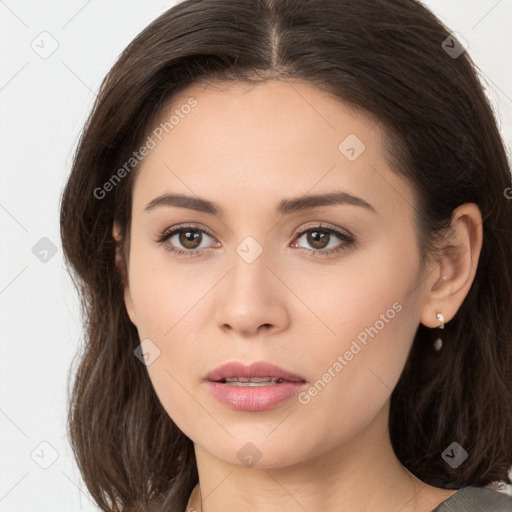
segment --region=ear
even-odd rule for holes
[[[122,250],[123,248],[121,231],[117,223],[115,221],[113,225],[112,235],[116,244],[116,265],[121,276],[124,286],[124,302],[129,317],[132,323],[136,326],[135,314],[129,286],[128,273],[128,261],[124,262]]]
[[[420,320],[423,325],[432,328],[439,327],[440,323],[437,317],[437,313],[442,313],[446,323],[454,317],[468,293],[475,277],[482,245],[483,233],[482,218],[480,210],[475,203],[465,203],[454,210],[451,222],[451,229],[445,239],[445,244],[436,258],[426,280],[424,304],[421,311]]]

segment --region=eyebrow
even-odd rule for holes
[[[344,191],[335,191],[332,192],[286,199],[282,200],[275,209],[278,214],[287,215],[295,212],[307,210],[322,206],[335,205],[348,205],[359,206],[375,213],[378,213],[373,206],[361,198]],[[214,215],[220,217],[224,217],[224,211],[220,206],[208,200],[196,197],[180,194],[168,193],[157,197],[148,203],[145,208],[145,212],[164,206],[185,208]]]

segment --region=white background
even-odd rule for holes
[[[159,0],[76,0],[70,1],[0,0],[0,91],[1,117],[0,159],[1,165],[0,207],[1,252],[0,291],[1,364],[0,369],[0,512],[43,512],[97,510],[88,496],[77,469],[66,436],[66,405],[71,364],[79,343],[81,328],[77,297],[64,268],[59,236],[58,213],[59,198],[70,167],[78,136],[102,79],[126,45],[151,21],[176,2]],[[459,33],[469,44],[469,52],[484,76],[509,152],[512,145],[512,0],[430,0],[425,2],[451,29]],[[46,30],[58,43],[58,49],[47,59],[41,58],[30,46]],[[32,252],[33,245],[45,236],[56,246],[57,254],[46,262],[41,262]],[[38,465],[52,462],[52,453],[58,457],[46,470]]]

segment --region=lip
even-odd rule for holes
[[[221,403],[233,409],[245,411],[257,412],[267,410],[275,407],[293,396],[298,394],[307,383],[306,379],[271,363],[260,361],[249,365],[238,362],[230,362],[220,366],[209,373],[205,378],[206,384],[213,396]],[[223,379],[233,377],[265,377],[283,379],[281,383],[257,386],[235,386],[222,382]]]

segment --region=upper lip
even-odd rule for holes
[[[269,362],[261,361],[255,362],[251,364],[245,364],[241,362],[233,361],[224,364],[216,368],[207,374],[205,380],[218,382],[226,378],[241,377],[249,378],[254,377],[265,377],[276,378],[293,382],[307,382],[302,376],[295,374]]]

